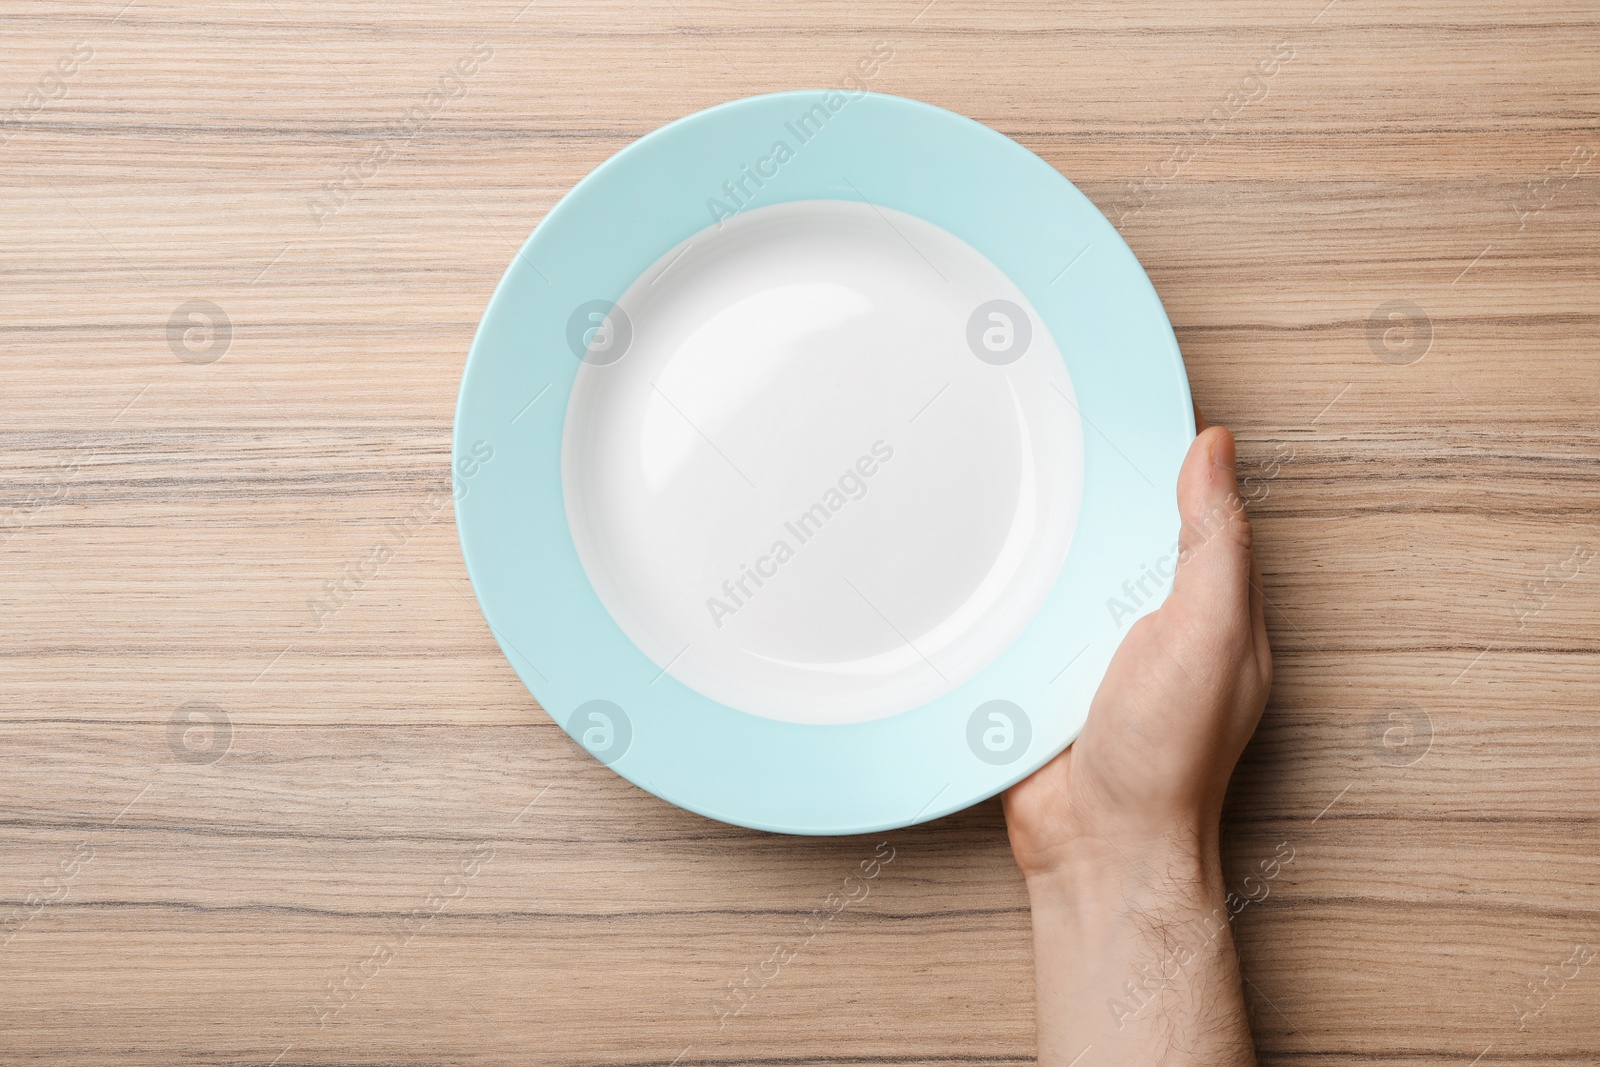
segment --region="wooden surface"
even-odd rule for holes
[[[631,140],[676,117],[742,94],[837,83],[881,40],[894,54],[869,85],[971,114],[1040,153],[1117,220],[1167,303],[1203,409],[1241,435],[1278,653],[1277,688],[1230,798],[1225,856],[1236,882],[1285,843],[1296,857],[1236,921],[1262,1060],[1283,1064],[1588,1064],[1600,1057],[1600,960],[1570,976],[1573,944],[1600,945],[1600,561],[1570,562],[1600,544],[1600,182],[1600,12],[1589,2],[1020,3],[802,0],[783,4],[487,2],[6,3],[0,29],[5,144],[0,145],[0,505],[0,1062],[19,1063],[1011,1064],[1034,1055],[1029,919],[996,802],[886,838],[894,856],[862,899],[808,940],[802,922],[883,839],[796,840],[728,828],[658,803],[578,753],[517,682],[468,596],[449,508],[422,521],[373,580],[317,629],[307,603],[446,482],[453,401],[471,332],[514,247],[573,182]],[[493,52],[408,140],[393,129],[480,42]],[[738,1014],[719,1021],[730,985],[797,940],[799,953]],[[168,319],[191,300],[222,308],[232,335],[196,333],[169,342]],[[172,728],[199,701],[217,718]]]

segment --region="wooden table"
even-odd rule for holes
[[[1225,847],[1232,881],[1293,852],[1236,922],[1263,1061],[1296,1064],[1592,1064],[1600,1047],[1600,963],[1566,962],[1600,933],[1600,480],[1600,315],[1600,13],[1592,4],[1346,0],[1207,4],[812,0],[783,4],[492,2],[421,4],[9,0],[4,6],[0,229],[4,543],[0,561],[0,1059],[7,1063],[1011,1064],[1034,1055],[1028,912],[996,802],[885,837],[809,841],[731,829],[658,803],[575,750],[512,675],[468,593],[450,512],[425,503],[446,486],[453,399],[474,325],[512,251],[559,196],[608,155],[664,122],[734,96],[839,82],[881,41],[893,52],[869,87],[938,103],[996,127],[1045,157],[1117,221],[1165,299],[1205,413],[1239,432],[1278,648],[1276,692],[1232,791]],[[803,920],[875,849],[893,849],[870,894],[809,936]],[[398,544],[377,575],[331,611],[311,605],[385,539]],[[780,945],[799,947],[777,975],[744,985]]]

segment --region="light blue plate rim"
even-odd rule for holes
[[[1146,272],[1112,225],[1065,177],[1026,148],[980,123],[926,103],[883,94],[806,90],[739,99],[682,118],[625,147],[581,180],[539,223],[498,283],[473,340],[459,394],[451,455],[456,517],[466,567],[486,621],[513,669],[553,720],[625,779],[676,805],[720,821],[767,831],[803,834],[866,834],[931,820],[989,798],[1042,766],[1076,737],[1111,655],[1132,622],[1158,605],[1169,587],[1179,524],[1172,487],[1194,429],[1188,382],[1173,331]],[[1057,582],[1021,636],[975,677],[922,707],[867,723],[812,727],[737,712],[682,685],[633,645],[603,608],[579,560],[564,513],[560,445],[568,395],[580,364],[565,341],[568,317],[583,302],[615,299],[661,255],[739,204],[723,187],[757,165],[766,179],[744,206],[819,199],[863,200],[936,223],[983,253],[1021,289],[1057,342],[1072,380],[1083,422],[1084,485],[1078,527]],[[982,704],[1008,700],[1027,717],[1032,739],[1007,762],[989,763],[968,742],[969,722]],[[787,161],[774,163],[779,140],[791,149]]]

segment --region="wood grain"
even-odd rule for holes
[[[1296,857],[1236,922],[1265,1064],[1593,1064],[1600,1053],[1600,964],[1587,967],[1520,1028],[1515,1002],[1578,942],[1600,945],[1600,576],[1587,567],[1526,616],[1528,588],[1600,534],[1600,162],[1570,162],[1600,150],[1600,13],[1589,3],[1312,1],[1208,4],[807,0],[785,4],[571,2],[60,4],[6,0],[1,30],[0,258],[6,311],[0,318],[0,919],[0,1062],[15,1063],[1015,1064],[1034,1056],[1028,914],[995,802],[888,838],[895,861],[737,1015],[722,1019],[728,985],[768,958],[881,839],[793,840],[728,828],[662,805],[579,754],[516,681],[470,600],[448,510],[422,525],[375,580],[318,629],[306,601],[445,481],[455,391],[474,325],[513,250],[561,194],[606,156],[664,122],[736,95],[835,83],[879,40],[895,50],[871,88],[925,99],[991,124],[1044,156],[1118,222],[1167,303],[1202,407],[1241,436],[1241,465],[1260,480],[1255,512],[1279,668],[1272,704],[1230,796],[1225,857],[1235,881],[1284,844]],[[479,41],[494,50],[467,88],[319,225],[308,206]],[[166,340],[173,310],[198,299],[224,308],[233,336],[218,362],[181,362]],[[1389,363],[1379,307],[1409,300],[1431,341],[1417,362]],[[174,711],[195,701],[218,709],[212,762],[168,734]],[[1294,57],[1237,104],[1257,61],[1286,46]],[[91,52],[57,88],[49,73],[78,46]],[[399,931],[405,947],[378,965],[371,952]],[[419,926],[416,911],[444,891],[449,905]]]

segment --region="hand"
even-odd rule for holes
[[[1177,493],[1182,523],[1174,590],[1162,606],[1133,625],[1116,652],[1092,702],[1084,730],[1067,750],[1004,795],[1008,833],[1032,900],[1040,1062],[1049,1065],[1176,1063],[1243,1066],[1254,1062],[1217,843],[1221,809],[1230,774],[1260,718],[1270,689],[1271,666],[1260,574],[1253,555],[1251,527],[1236,485],[1234,440],[1224,428],[1207,428],[1196,412],[1201,429],[1180,470]]]
[[[1264,709],[1272,674],[1259,569],[1253,557],[1251,528],[1234,475],[1235,447],[1228,430],[1211,426],[1195,439],[1180,470],[1177,491],[1182,524],[1174,589],[1165,604],[1133,625],[1115,654],[1095,696],[1083,732],[1069,748],[1003,797],[1008,829],[1017,862],[1027,877],[1050,873],[1072,858],[1074,847],[1089,841],[1092,852],[1113,844],[1130,852],[1214,851],[1223,798],[1231,773]]]

